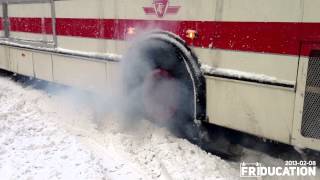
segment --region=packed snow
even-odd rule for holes
[[[129,123],[130,127],[122,125],[126,123],[118,113],[107,113],[97,109],[97,101],[91,101],[72,91],[61,91],[57,93],[52,93],[16,83],[8,78],[0,77],[0,179],[122,179],[184,179],[191,180],[206,179],[239,179],[239,162],[227,162],[216,156],[206,152],[186,140],[175,137],[165,129],[157,127],[148,121]],[[250,161],[281,165],[283,161],[255,152],[247,151],[242,161]],[[269,180],[278,178],[265,178]],[[301,177],[296,179],[306,179]]]
[[[228,178],[237,179],[238,171],[220,158],[202,151],[201,149],[185,140],[176,138],[164,129],[158,128],[146,121],[141,122],[141,126],[137,129],[124,131],[122,126],[116,121],[116,117],[107,117],[96,116],[96,112],[88,102],[77,101],[60,94],[49,94],[44,91],[32,89],[31,87],[24,87],[6,78],[0,77],[0,176],[5,179],[126,179],[223,179]]]

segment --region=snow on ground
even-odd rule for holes
[[[218,157],[205,152],[198,147],[183,139],[176,138],[165,129],[156,127],[147,121],[135,122],[119,121],[123,118],[117,114],[103,113],[96,103],[81,98],[82,96],[71,91],[61,94],[51,93],[22,86],[6,78],[0,77],[0,179],[136,179],[185,179],[189,180],[208,179],[239,179],[239,163],[233,163],[222,160]],[[242,160],[247,162],[256,161],[266,164],[280,164],[284,162],[256,152],[247,151]],[[130,126],[121,126],[128,123]],[[269,180],[278,178],[265,178]]]
[[[99,120],[101,127],[97,129],[97,125],[91,122],[97,122],[97,117],[94,110],[90,104],[72,101],[62,95],[54,95],[17,84],[6,78],[0,78],[0,176],[4,179],[125,179],[237,179],[239,173],[226,162],[217,157],[207,153],[185,140],[176,138],[164,129],[157,128],[146,121],[141,123],[138,129],[125,131],[112,116],[102,117],[103,123]]]
[[[48,95],[41,92],[22,87],[4,78],[0,78],[0,175],[1,179],[97,179],[129,179],[140,179],[141,177],[136,172],[129,168],[125,167],[123,162],[114,160],[107,153],[102,156],[98,156],[80,142],[77,137],[72,135],[59,127],[58,122],[62,120],[53,109],[50,111],[43,106],[51,99]]]

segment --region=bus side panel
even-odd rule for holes
[[[91,61],[84,59],[78,59],[70,57],[64,56],[60,56],[52,55],[53,63],[53,70],[54,82],[77,87],[87,90],[98,92],[103,92],[107,89],[106,62]]]
[[[35,77],[39,79],[49,81],[53,81],[53,74],[52,69],[53,71],[52,62],[52,56],[49,54],[39,53],[33,52],[33,57],[34,69]]]
[[[4,46],[0,46],[0,69],[9,70],[10,70],[9,57],[9,48]]]
[[[303,21],[306,22],[320,22],[320,14],[318,12],[320,5],[320,1],[308,0],[304,0],[304,12]],[[316,39],[320,40],[319,37]]]
[[[9,51],[10,53],[10,70],[13,72],[27,76],[34,77],[33,62],[32,56],[32,52],[28,51],[29,50],[24,50],[12,48],[11,47]]]
[[[282,88],[269,86],[270,85],[260,85],[238,81],[218,78],[207,77],[207,113],[209,117],[209,121],[214,124],[234,129],[266,138],[279,141],[286,143],[290,143],[290,137],[292,126],[295,92],[291,89]]]
[[[301,57],[300,59],[298,76],[297,81],[297,85],[295,107],[295,114],[293,123],[292,142],[293,145],[303,148],[310,148],[320,150],[320,139],[317,139],[303,136],[301,133],[302,131],[302,124],[305,100],[306,91],[306,82],[308,74],[309,57]],[[319,122],[319,116],[318,119],[314,119]]]

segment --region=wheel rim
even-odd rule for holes
[[[161,124],[168,124],[173,118],[177,111],[180,98],[179,89],[179,84],[176,78],[173,77],[171,73],[164,69],[159,68],[153,70],[145,77],[143,87],[143,99],[144,107],[147,117],[154,121]]]

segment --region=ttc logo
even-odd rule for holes
[[[150,15],[156,15],[160,18],[164,17],[164,15],[169,14],[177,14],[180,8],[180,6],[169,6],[169,0],[153,0],[153,7],[143,7],[145,14]]]

